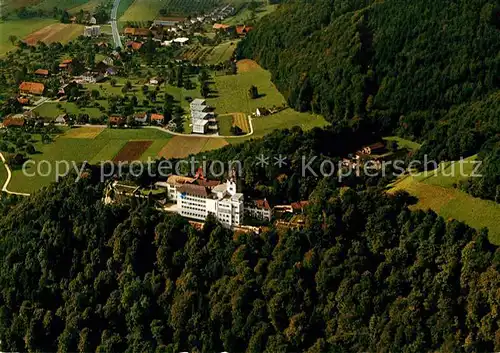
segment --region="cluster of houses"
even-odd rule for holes
[[[86,37],[99,37],[101,34],[101,27],[98,25],[92,25],[90,26],[86,26],[84,29],[84,33],[82,34]]]
[[[126,44],[127,49],[136,51],[141,49],[144,39],[151,36],[155,42],[160,42],[162,46],[168,46],[175,44],[182,46],[188,43],[190,39],[180,34],[186,31],[193,26],[203,24],[213,24],[214,22],[221,21],[235,13],[235,9],[230,5],[226,5],[216,9],[206,15],[200,15],[192,18],[180,17],[162,17],[155,19],[150,28],[138,28],[128,27],[123,30],[123,34],[130,39]],[[252,27],[236,26],[235,31],[241,35],[248,33]]]
[[[197,134],[205,134],[209,132],[215,132],[219,129],[212,108],[207,105],[206,100],[202,99],[194,99],[190,104],[191,113],[191,117],[192,133]]]

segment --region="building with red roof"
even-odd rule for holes
[[[44,84],[35,82],[22,82],[19,87],[20,93],[25,94],[38,95],[42,95],[45,89],[45,88]]]

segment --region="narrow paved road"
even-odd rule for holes
[[[120,0],[115,0],[113,6],[111,13],[111,23],[113,38],[115,46],[115,48],[119,48],[117,47],[123,48],[123,47],[118,29],[117,22],[117,15],[118,9],[120,2]]]
[[[4,164],[5,167],[7,172],[7,179],[2,188],[2,191],[8,194],[22,196],[30,196],[30,194],[24,193],[12,192],[7,190],[8,184],[9,184],[12,177],[12,175],[11,171],[6,162],[6,160],[3,154],[1,152],[0,154],[0,158]]]

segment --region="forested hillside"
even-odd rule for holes
[[[255,59],[272,72],[274,82],[296,110],[312,110],[322,114],[335,124],[343,122],[359,124],[359,119],[375,122],[381,132],[389,132],[425,142],[424,151],[434,158],[449,160],[474,154],[488,146],[487,153],[499,148],[500,121],[498,91],[500,84],[500,2],[492,0],[467,1],[395,0],[378,1],[368,0],[347,1],[315,0],[296,0],[282,6],[274,13],[263,19],[256,30],[250,33],[238,47],[238,55]],[[482,197],[500,200],[500,189],[487,192],[479,192],[475,193]],[[500,173],[487,176],[492,183],[500,184]]]
[[[4,201],[0,223],[0,351],[114,352],[251,352],[255,353],[376,351],[409,352],[443,351],[450,352],[487,352],[500,350],[499,290],[500,286],[500,251],[489,243],[485,233],[479,233],[456,221],[446,222],[432,213],[407,211],[405,195],[390,196],[376,191],[356,191],[347,188],[337,189],[324,180],[313,193],[307,213],[307,225],[304,230],[280,231],[272,229],[260,235],[234,234],[209,220],[202,230],[196,231],[181,217],[160,213],[146,204],[127,204],[120,206],[106,206],[100,201],[102,188],[85,179],[75,184],[69,179],[13,206]]]

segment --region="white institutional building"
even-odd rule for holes
[[[188,218],[204,221],[209,214],[213,215],[226,227],[240,226],[243,224],[244,210],[244,195],[237,192],[236,184],[234,180],[228,180],[224,183],[206,180],[202,178],[193,178],[174,175],[169,177],[166,183],[160,182],[155,185],[161,187],[166,187],[168,199],[176,203],[177,207],[177,212],[181,215]]]
[[[190,104],[191,112],[192,132],[199,134],[206,134],[210,127],[209,125],[210,119],[214,118],[213,112],[210,112],[210,107],[206,103],[205,99],[194,99]]]

